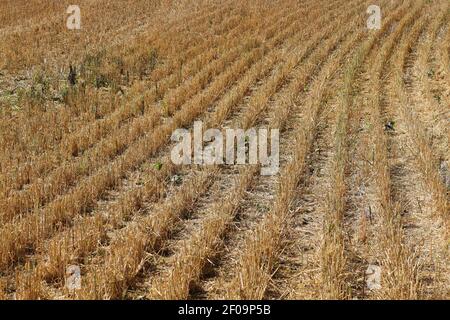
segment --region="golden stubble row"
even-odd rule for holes
[[[442,226],[440,233],[443,237],[442,250],[445,254],[448,250],[449,223],[449,211],[448,190],[441,177],[439,171],[438,152],[430,142],[430,138],[424,129],[424,125],[418,116],[411,103],[412,99],[411,94],[406,86],[407,72],[406,64],[408,56],[413,52],[423,31],[428,28],[429,20],[429,16],[422,15],[410,29],[407,35],[402,38],[395,56],[391,61],[391,67],[394,71],[390,79],[389,88],[389,93],[397,107],[393,113],[406,128],[407,143],[414,153],[414,161],[415,169],[419,172],[427,192],[431,199],[430,204],[430,218],[439,222]],[[422,287],[427,284],[418,275],[424,267],[418,259],[410,254],[410,264],[416,268],[414,278],[416,283],[415,287],[410,286],[404,286],[404,291],[403,295],[398,294],[393,297],[398,298],[420,298],[424,291]],[[413,278],[406,273],[404,282],[408,281],[406,277]],[[435,8],[427,6],[426,10],[432,10]],[[440,285],[445,287],[445,283],[441,283]],[[439,276],[436,276],[436,282]],[[435,251],[442,251],[439,249]]]
[[[372,107],[371,119],[374,150],[374,157],[373,166],[377,215],[379,222],[377,229],[381,229],[377,234],[374,246],[380,249],[379,261],[383,269],[382,292],[377,293],[380,297],[389,298],[410,298],[416,296],[417,286],[417,270],[413,260],[412,252],[404,246],[402,233],[400,213],[402,209],[400,203],[393,199],[389,156],[389,142],[384,127],[385,120],[381,102],[381,95],[383,88],[382,82],[390,57],[393,53],[397,43],[406,28],[414,22],[420,15],[420,2],[409,11],[398,24],[397,28],[390,34],[379,50],[370,72],[372,76],[370,80],[369,103]]]
[[[424,37],[417,48],[416,59],[413,69],[414,75],[417,80],[415,83],[415,89],[422,97],[422,101],[431,108],[430,112],[437,122],[441,120],[446,123],[447,117],[450,113],[450,110],[445,110],[445,102],[438,102],[435,98],[428,72],[432,69],[434,73],[438,72],[428,63],[432,54],[436,55],[436,45],[440,43],[437,37],[440,29],[444,28],[450,16],[450,2],[445,2],[437,6],[436,10],[439,14],[431,19],[430,20],[430,30]],[[448,129],[443,139],[447,139],[446,143],[448,147],[449,140]],[[430,12],[430,16],[434,14],[434,12]],[[443,98],[445,98],[445,93],[443,92]],[[450,160],[447,155],[447,161]],[[426,128],[430,131],[434,131],[433,130]]]

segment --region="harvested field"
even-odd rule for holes
[[[0,299],[171,299],[450,299],[450,2],[446,0],[277,0],[273,1],[209,0],[78,0],[75,10],[67,0],[3,0],[0,5],[0,236]],[[204,162],[174,163],[174,133],[180,130],[195,137],[200,121],[204,129],[219,134],[230,129],[246,130],[244,155],[251,158],[252,150],[261,158],[262,136],[257,139],[259,154],[247,134],[254,128],[279,133],[279,163],[274,174],[264,174],[264,164],[206,163],[207,148],[213,145],[212,139],[201,141]],[[373,6],[381,8],[380,25],[370,29],[371,18],[377,19]],[[69,27],[80,18],[80,28]]]

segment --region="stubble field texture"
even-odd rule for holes
[[[450,0],[196,0],[76,0],[81,11],[81,30],[69,30],[66,25],[68,0],[1,0],[0,13],[0,299],[450,299],[450,227],[449,204],[450,174]],[[172,134],[178,127],[192,130],[194,122],[201,120],[207,128],[280,128],[280,172],[274,176],[262,176],[257,165],[176,166],[171,162]],[[367,7],[377,4],[382,12],[381,29],[367,29]],[[76,290],[67,286],[72,268],[79,268],[81,284]]]

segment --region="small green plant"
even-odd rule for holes
[[[19,110],[19,103],[20,91],[18,91],[18,94],[13,91],[9,91],[7,90],[0,95],[0,105],[3,105],[11,107],[14,110]],[[1,107],[0,109],[1,111]]]
[[[94,84],[97,89],[99,89],[103,87],[107,87],[109,85],[109,81],[106,75],[102,74],[99,74],[95,77]]]
[[[46,76],[43,71],[39,71],[33,75],[33,85],[35,86],[39,86],[41,87],[43,91],[48,91],[50,87],[49,79]]]
[[[437,92],[434,96],[434,97],[438,103],[439,104],[441,104],[441,97]]]
[[[309,89],[308,83],[307,85],[306,83],[303,89],[304,92],[307,92]]]
[[[162,168],[163,164],[160,162],[156,162],[153,166],[156,170],[160,171]]]
[[[32,82],[30,88],[25,90],[21,96],[30,100],[38,103],[42,103],[46,98],[50,90],[50,81],[45,75],[43,71],[38,71],[33,75]]]

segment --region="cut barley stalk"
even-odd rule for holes
[[[401,209],[400,204],[393,199],[388,154],[388,145],[381,107],[380,92],[382,92],[382,76],[386,63],[393,51],[398,40],[409,25],[413,24],[420,13],[421,4],[419,2],[400,22],[397,28],[388,38],[381,48],[371,71],[373,76],[370,96],[372,107],[372,125],[374,141],[374,167],[376,187],[376,196],[381,223],[381,231],[376,240],[382,251],[380,261],[383,269],[382,292],[378,293],[381,297],[398,298],[408,298],[415,297],[417,293],[417,269],[414,262],[412,253],[403,244],[400,213]]]

